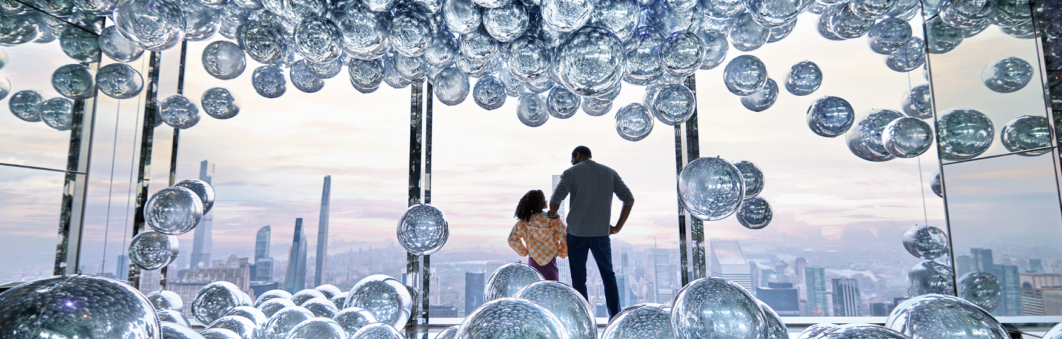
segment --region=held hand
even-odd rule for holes
[[[614,235],[620,232],[621,231],[621,227],[610,226],[610,232],[609,230],[610,235]]]

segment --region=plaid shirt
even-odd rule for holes
[[[566,258],[568,256],[565,225],[559,218],[551,219],[545,213],[533,214],[529,222],[519,220],[513,227],[508,239],[509,246],[513,248],[520,256],[531,256],[540,265],[546,265],[556,257]]]

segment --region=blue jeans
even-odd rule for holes
[[[606,236],[596,237],[580,237],[567,234],[567,240],[569,260],[573,286],[583,297],[587,299],[586,272],[586,264],[588,257],[588,252],[592,253],[603,281],[607,307],[610,318],[616,315],[620,310],[617,281],[613,269],[610,238]]]

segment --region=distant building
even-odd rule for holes
[[[1021,308],[1022,315],[1027,316],[1058,315],[1062,313],[1062,275],[1058,274],[1020,274]]]
[[[485,286],[485,280],[484,273],[479,273],[465,272],[465,302],[464,315],[468,315],[475,309],[484,303],[483,297]]]
[[[828,309],[831,309],[827,299],[828,298],[824,268],[814,267],[805,267],[805,283],[807,290],[807,305],[811,316],[827,316]]]
[[[166,287],[178,294],[185,303],[186,307],[182,313],[190,320],[195,319],[191,313],[191,304],[199,290],[208,284],[217,281],[226,281],[234,284],[242,291],[250,296],[252,300],[256,298],[258,294],[251,287],[250,269],[249,265],[239,265],[235,267],[220,266],[216,267],[208,268],[197,267],[192,269],[191,272],[180,279],[169,283]]]
[[[849,278],[839,278],[837,279],[832,279],[834,311],[834,316],[845,317],[855,317],[860,316],[859,312],[861,299],[857,280]]]
[[[956,265],[955,269],[956,277],[961,277],[967,273],[971,272],[972,270],[973,261],[971,257],[967,255],[957,255],[955,261]]]
[[[887,303],[880,302],[870,303],[870,310],[871,316],[882,317],[887,317],[891,311],[891,306]]]
[[[451,305],[429,305],[429,316],[432,318],[458,318],[459,316],[458,311],[456,307]]]
[[[289,252],[288,266],[285,277],[284,285],[284,289],[292,294],[306,288],[305,279],[306,279],[307,243],[302,225],[302,218],[296,218],[296,223],[294,233],[292,246]]]
[[[129,264],[127,255],[121,254],[117,258],[117,266],[115,276],[116,280],[122,281],[126,281],[128,278]]]
[[[506,261],[496,260],[486,261],[485,273],[487,277],[491,276],[494,272],[502,266],[511,263]]]
[[[195,228],[194,234],[193,247],[191,255],[190,268],[199,267],[213,267],[211,258],[212,246],[212,219],[213,213],[204,213],[199,223]],[[212,184],[214,169],[207,160],[203,160],[200,165],[200,170],[199,179],[209,184]]]
[[[755,292],[756,298],[762,301],[769,306],[780,316],[800,316],[800,306],[797,289],[790,283],[769,283],[767,288],[757,287]]]
[[[280,289],[280,283],[275,281],[266,283],[264,282],[256,282],[252,281],[250,287],[254,293],[254,295],[259,296],[268,291]]]
[[[271,227],[267,225],[258,229],[256,236],[254,258],[253,262],[255,267],[252,273],[252,279],[256,281],[272,281],[272,265],[273,261],[270,255]]]
[[[711,241],[711,275],[714,277],[722,278],[735,283],[743,287],[750,292],[754,291],[753,281],[749,264],[738,242],[736,241]]]
[[[316,248],[316,258],[314,280],[314,286],[319,286],[323,284],[324,275],[327,268],[327,256],[329,221],[330,201],[331,176],[327,174],[324,178],[322,197],[320,209],[319,224]]]
[[[1002,291],[1002,298],[999,306],[997,306],[997,310],[1002,309],[1003,314],[1010,316],[1014,316],[1023,315],[1021,311],[1022,306],[1019,268],[1013,265],[996,265],[995,271],[1001,274],[997,275]],[[1049,314],[1062,314],[1062,313],[1046,313]]]
[[[1041,259],[1028,259],[1028,268],[1027,273],[1040,274],[1045,272],[1043,264]]]
[[[621,309],[628,306],[633,305],[633,302],[631,294],[627,275],[623,274],[615,274],[616,278],[617,284],[619,290],[620,308]]]
[[[653,268],[653,281],[655,289],[653,291],[655,297],[653,302],[663,304],[671,304],[673,297],[673,287],[672,271],[670,265],[670,256],[668,250],[664,249],[657,249],[655,248],[650,250]]]

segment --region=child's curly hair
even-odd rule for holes
[[[530,190],[520,200],[514,215],[517,218],[526,222],[530,222],[530,219],[533,214],[542,212],[546,206],[544,206],[545,197],[543,192],[540,190]]]

